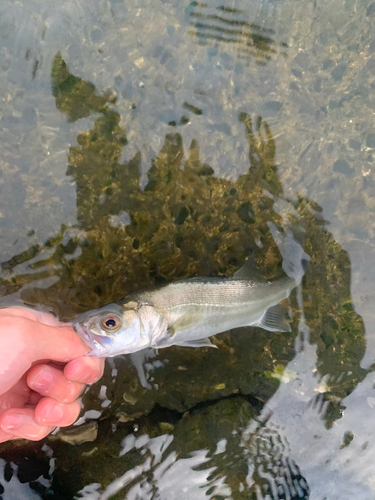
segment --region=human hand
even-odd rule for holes
[[[23,438],[31,440],[39,440],[46,436],[56,427],[71,425],[78,417],[81,407],[77,400],[87,384],[95,382],[102,376],[104,368],[104,360],[86,357],[89,347],[82,342],[71,327],[60,323],[52,315],[20,307],[0,309],[0,443],[12,439]]]

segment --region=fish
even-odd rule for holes
[[[129,354],[148,348],[160,349],[172,346],[193,347],[216,347],[208,337],[233,329],[248,326],[259,327],[272,332],[291,332],[290,324],[286,320],[285,308],[280,304],[300,282],[304,271],[297,276],[287,275],[273,281],[260,280],[256,275],[253,263],[249,259],[232,277],[195,277],[181,280],[145,290],[132,293],[120,301],[83,314],[72,325],[79,336],[91,349],[88,355],[96,357],[111,357],[123,354]]]

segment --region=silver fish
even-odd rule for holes
[[[215,347],[207,337],[235,328],[247,326],[256,326],[271,331],[290,331],[290,326],[285,319],[285,309],[278,304],[288,297],[301,278],[295,278],[287,276],[272,282],[255,280],[252,263],[248,262],[230,278],[194,278],[182,280],[152,289],[131,294],[121,301],[87,313],[81,316],[73,326],[81,339],[91,347],[90,355],[97,357],[111,357],[116,355],[133,353],[148,347],[163,348],[173,345],[195,347],[209,346]]]

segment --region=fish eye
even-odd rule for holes
[[[109,333],[113,333],[117,331],[121,328],[122,324],[122,318],[114,314],[109,314],[104,317],[101,322],[101,325],[104,330]]]

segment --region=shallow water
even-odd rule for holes
[[[374,314],[375,170],[375,4],[368,0],[230,2],[149,1],[67,1],[57,7],[53,1],[8,2],[0,1],[0,248],[2,305],[22,303],[51,310],[64,320],[148,286],[190,276],[231,275],[252,253],[262,275],[273,279],[281,274],[281,256],[273,237],[290,229],[312,259],[301,286],[291,295],[292,333],[272,334],[253,327],[221,334],[213,340],[219,349],[172,348],[108,360],[104,378],[84,394],[82,419],[40,443],[17,442],[0,446],[0,498],[97,499],[353,499],[375,499],[375,416],[375,318]]]

